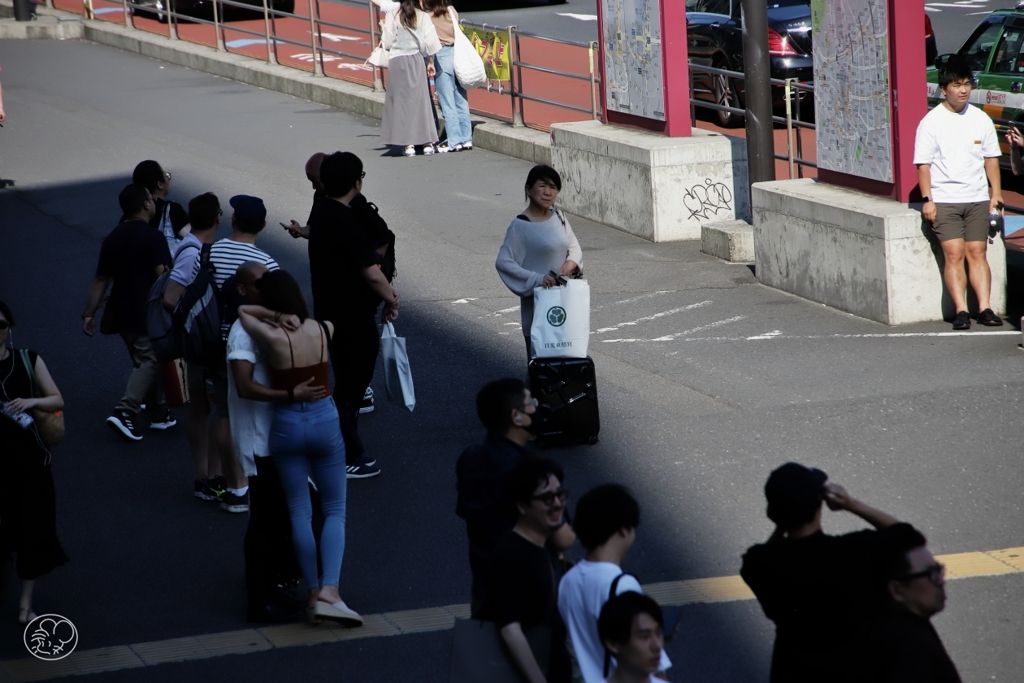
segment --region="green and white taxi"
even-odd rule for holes
[[[971,103],[979,106],[994,119],[1024,123],[1024,25],[1024,0],[1020,0],[1015,9],[999,10],[991,13],[982,21],[956,54],[966,59],[975,74],[977,82],[970,99]],[[935,66],[929,66],[927,74],[929,106],[935,106],[943,100],[938,84],[938,74]],[[952,55],[940,55],[935,62],[940,63]],[[997,120],[997,128],[1004,129]]]

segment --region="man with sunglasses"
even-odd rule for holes
[[[559,464],[549,459],[529,458],[520,463],[508,474],[506,496],[518,512],[516,524],[498,543],[493,554],[482,618],[495,623],[515,665],[529,683],[567,682],[570,676],[568,655],[565,648],[566,630],[557,609],[558,583],[562,575],[559,550],[551,541],[558,530],[566,524],[565,514],[568,491],[563,487],[564,473]],[[551,636],[549,666],[545,672],[526,636],[535,628],[549,628]]]
[[[859,675],[858,680],[880,683],[960,683],[961,677],[929,620],[945,607],[945,569],[928,550],[925,537],[910,524],[900,523],[886,529],[876,554],[876,585],[884,605],[882,612],[866,631],[867,635],[863,650],[866,656],[861,660],[868,668]]]
[[[189,218],[184,208],[176,202],[167,199],[170,189],[172,174],[164,170],[156,160],[144,160],[137,165],[133,172],[133,182],[145,186],[153,198],[155,206],[155,213],[149,224],[161,231],[167,241],[172,254],[187,234],[183,229],[189,225]]]

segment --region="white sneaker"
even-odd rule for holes
[[[473,148],[473,144],[471,141],[462,144],[462,150],[467,151],[471,151]]]
[[[414,145],[410,145],[405,147],[403,154],[407,157],[412,157],[416,156],[416,151]]]
[[[436,152],[443,154],[452,151],[450,147],[449,147],[447,143],[444,143],[437,145]]]
[[[433,155],[436,151],[434,146],[431,144],[427,144],[423,146],[423,155]]]

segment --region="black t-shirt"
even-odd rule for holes
[[[96,271],[98,277],[111,278],[113,282],[109,299],[103,317],[102,332],[107,333],[119,332],[141,334],[146,334],[146,302],[150,289],[157,278],[156,269],[159,265],[170,266],[171,259],[167,241],[161,233],[142,220],[134,220],[120,223],[103,241]]]
[[[833,671],[849,656],[853,639],[870,615],[875,604],[870,585],[872,556],[880,535],[872,529],[839,536],[829,536],[820,531],[800,539],[786,539],[752,546],[744,556],[740,575],[756,595],[766,616],[776,623],[776,637],[772,660],[771,677],[772,682],[820,682],[824,671]]]
[[[496,622],[501,628],[517,621],[525,628],[540,625],[552,626],[561,621],[557,609],[557,587],[562,573],[557,553],[549,546],[539,547],[510,529],[498,542],[493,552],[484,611],[487,620]]]
[[[517,464],[533,456],[532,452],[502,436],[488,434],[482,443],[469,447],[460,455],[456,465],[457,506],[455,513],[466,521],[469,544],[470,565],[474,579],[473,595],[481,600],[486,592],[485,586],[491,558],[498,541],[514,527],[517,517],[517,510],[506,501],[504,488],[508,474]]]
[[[904,609],[893,606],[887,609],[865,629],[863,647],[857,661],[860,667],[857,680],[875,683],[961,683],[961,678],[930,621],[910,613]]]
[[[378,264],[379,260],[364,230],[348,206],[332,199],[324,199],[315,205],[310,219],[309,253],[314,315],[318,319],[341,323],[356,317],[373,315],[373,292],[363,275],[364,269]]]
[[[326,196],[324,190],[320,189],[315,190],[313,197],[313,202],[310,213],[307,219],[306,224],[308,226],[312,224],[314,212],[317,206]]]

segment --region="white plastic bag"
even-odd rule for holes
[[[410,412],[414,410],[416,402],[412,375],[406,348],[406,339],[396,336],[392,322],[386,322],[381,337],[381,348],[383,359],[387,395],[390,400],[400,399]]]
[[[486,86],[488,81],[483,61],[476,49],[457,23],[455,29],[455,38],[453,59],[455,75],[459,83],[467,90]]]
[[[587,280],[570,280],[565,285],[547,288],[539,287],[534,289],[534,315],[531,330],[532,353],[534,358],[587,358],[590,332],[590,290]]]

